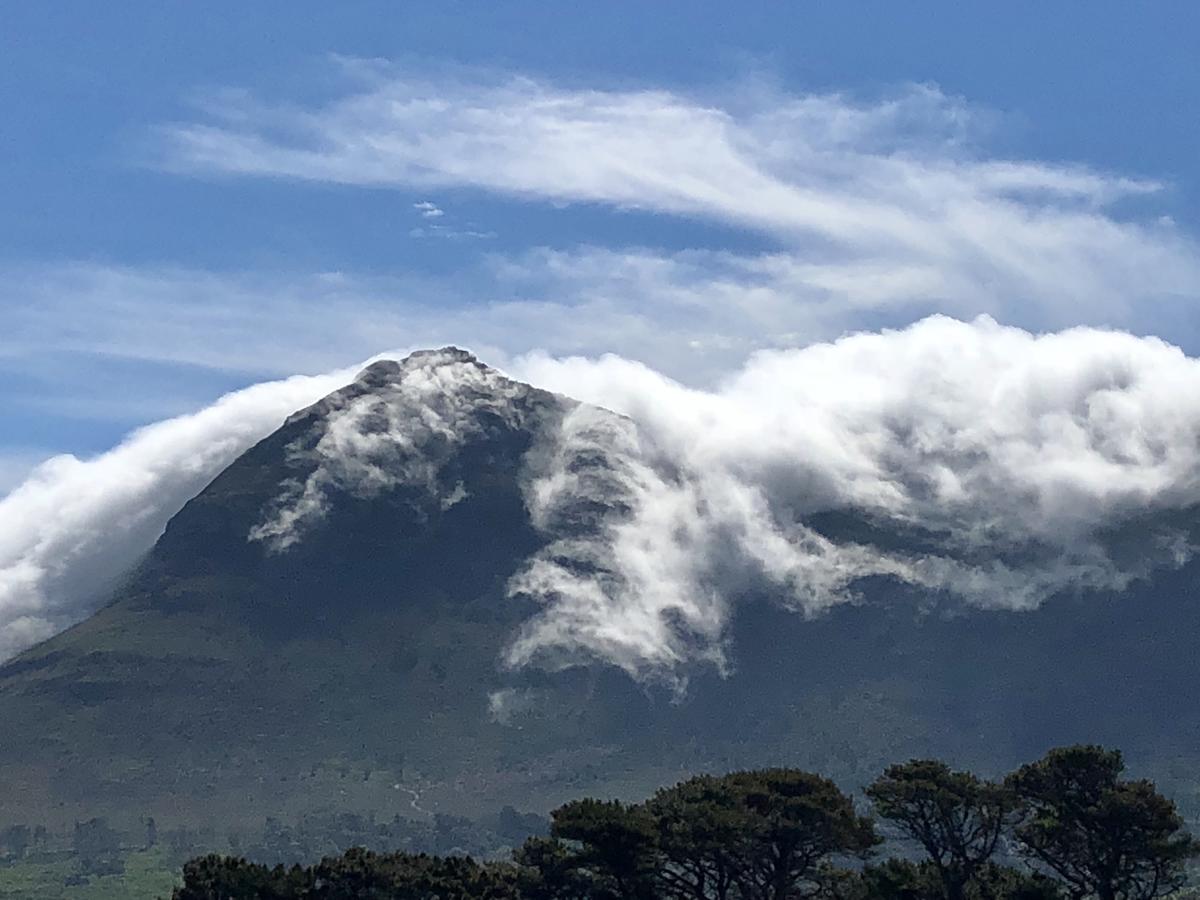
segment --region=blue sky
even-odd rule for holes
[[[633,3],[80,2],[0,4],[0,640],[0,660],[88,615],[106,584],[146,551],[181,504],[289,414],[348,381],[364,359],[449,343],[464,346],[520,379],[625,413],[639,426],[628,474],[635,513],[606,548],[626,587],[597,607],[593,586],[560,585],[568,621],[598,614],[601,633],[630,613],[635,626],[610,660],[632,672],[677,659],[671,622],[720,639],[727,604],[705,592],[706,566],[740,535],[739,566],[783,586],[806,611],[843,601],[852,578],[882,572],[986,606],[1028,610],[1065,585],[1118,586],[1135,576],[1107,553],[1104,536],[1128,518],[1200,506],[1200,69],[1194,52],[1200,12],[1195,3]],[[905,560],[832,543],[806,530],[806,512],[847,505],[948,538],[934,557]],[[1138,530],[1146,542],[1136,566],[1175,565],[1196,551],[1180,534]],[[976,565],[972,544],[1021,547],[1026,566]],[[647,448],[667,459],[668,480],[638,454]]]
[[[711,384],[759,348],[803,345],[854,329],[901,325],[937,310],[967,318],[982,313],[1037,331],[1088,322],[1163,336],[1195,354],[1196,236],[1200,223],[1200,73],[1194,54],[1200,13],[1195,4],[959,4],[467,3],[7,3],[0,11],[0,416],[0,492],[51,453],[95,454],[133,427],[203,406],[222,393],[269,377],[326,371],[388,349],[463,342],[501,363],[528,352],[622,354],[686,381]],[[958,201],[978,239],[949,251],[948,236],[965,227],[937,217]],[[531,127],[574,135],[552,154],[520,143]],[[422,136],[419,149],[378,150],[395,134]],[[454,110],[504,110],[483,123]],[[1004,255],[980,251],[995,228]],[[897,223],[877,233],[856,216]],[[753,309],[736,306],[742,294],[763,298]],[[1037,271],[1011,268],[1036,255]],[[367,159],[345,148],[377,147]]]

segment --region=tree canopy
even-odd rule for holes
[[[174,900],[398,898],[409,900],[895,900],[1153,900],[1182,886],[1187,862],[1200,853],[1171,802],[1148,781],[1124,780],[1121,754],[1089,745],[1057,749],[995,783],[935,760],[913,760],[888,767],[864,792],[877,816],[921,848],[925,858],[875,858],[882,842],[874,820],[830,779],[797,769],[777,768],[698,776],[660,790],[642,804],[587,798],[568,803],[553,812],[549,835],[527,839],[508,862],[480,862],[464,857],[351,850],[308,867],[271,868],[238,858],[210,856],[188,862]],[[1002,854],[1006,841],[1019,853],[1019,860]]]
[[[948,765],[938,760],[913,760],[891,766],[865,790],[878,815],[896,825],[906,836],[920,844],[938,877],[945,900],[963,900],[968,887],[995,853],[1015,805],[1015,798],[1008,788],[984,780],[969,772],[952,771]]]
[[[1014,835],[1025,853],[1054,872],[1073,898],[1095,897],[1099,900],[1149,900],[1173,892],[1184,884],[1186,862],[1200,853],[1200,845],[1187,832],[1173,803],[1161,795],[1150,781],[1121,779],[1125,766],[1120,751],[1081,745],[1051,750],[1042,760],[1021,767],[1006,780],[1020,800],[1020,820]]]

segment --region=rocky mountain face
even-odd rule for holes
[[[483,816],[507,804],[539,812],[578,794],[638,795],[690,771],[785,763],[819,769],[854,789],[889,761],[933,753],[984,771],[999,771],[1058,743],[1087,739],[1122,746],[1136,768],[1160,778],[1188,808],[1200,782],[1200,676],[1194,663],[1200,616],[1193,562],[1121,586],[1062,593],[1032,612],[964,610],[927,585],[880,567],[855,573],[854,600],[805,616],[767,581],[724,578],[717,564],[687,584],[688,597],[652,597],[653,572],[677,565],[667,545],[646,545],[639,525],[656,490],[681,483],[632,420],[509,380],[462,351],[447,349],[375,364],[350,385],[294,416],[235,462],[175,516],[154,548],[97,615],[0,667],[0,820],[156,817],[160,822],[225,823],[328,809],[423,817],[438,812]],[[918,554],[921,537],[891,532],[851,513],[808,520],[812,540],[869,541]],[[736,616],[708,615],[737,592]]]

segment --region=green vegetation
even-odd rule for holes
[[[477,862],[469,857],[375,852],[358,847],[310,866],[270,867],[237,857],[206,856],[187,863],[174,900],[263,900],[363,898],[529,900],[1093,900],[1154,900],[1183,888],[1186,864],[1200,852],[1171,803],[1147,781],[1124,780],[1121,754],[1089,745],[1055,750],[997,784],[928,759],[892,766],[865,791],[880,818],[921,849],[918,859],[896,854],[880,862],[872,858],[883,840],[875,820],[859,813],[852,800],[827,778],[793,769],[769,769],[691,778],[638,804],[586,799],[570,802],[553,812],[549,837],[530,837],[508,862]],[[1001,858],[999,851],[1009,837],[1016,856]]]
[[[0,900],[131,900],[137,898],[167,897],[180,882],[177,857],[164,849],[130,851],[121,857],[122,869],[119,873],[89,876],[81,874],[78,860],[71,856],[61,855],[46,857],[37,856],[0,866]]]
[[[954,772],[943,762],[932,760],[914,760],[891,767],[865,791],[878,814],[898,827],[904,835],[920,845],[937,877],[946,900],[963,900],[970,884],[974,883],[995,854],[1010,817],[1017,805],[1015,795],[1005,787],[987,782],[968,772]]]
[[[199,854],[221,852],[242,855],[262,863],[292,865],[339,854],[354,846],[372,850],[495,858],[508,852],[532,834],[545,832],[549,824],[545,817],[520,813],[507,806],[498,815],[478,821],[438,814],[424,821],[398,817],[380,821],[350,813],[309,815],[289,824],[270,817],[255,828],[232,828],[221,833],[209,828],[160,828],[154,819],[143,820],[135,829],[120,831],[101,819],[87,820],[58,832],[42,826],[15,825],[0,830],[0,900],[49,900],[53,898],[145,900],[168,896],[185,861]]]

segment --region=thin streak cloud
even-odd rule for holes
[[[778,246],[778,252],[731,261],[731,268],[791,270],[785,281],[811,288],[788,301],[798,304],[827,293],[834,304],[848,294],[857,307],[925,305],[924,311],[999,315],[1029,327],[1062,327],[1080,316],[1095,324],[1122,325],[1160,305],[1192,305],[1200,294],[1200,257],[1195,240],[1160,215],[1118,215],[1116,203],[1160,193],[1162,184],[1073,165],[991,157],[981,136],[984,114],[928,85],[911,86],[884,100],[860,101],[841,94],[798,95],[751,89],[709,99],[660,90],[577,90],[523,77],[430,81],[390,66],[349,61],[350,85],[337,99],[312,107],[267,105],[240,91],[213,99],[206,120],[165,124],[158,133],[161,163],[175,171],[283,178],[371,187],[472,188],[524,201],[594,204],[704,220],[756,232]],[[865,275],[869,286],[860,294],[848,285]]]

